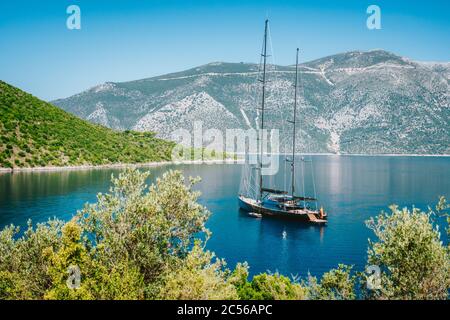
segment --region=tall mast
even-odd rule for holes
[[[267,42],[268,24],[269,20],[266,18],[265,22],[264,43],[262,56],[263,58],[263,68],[262,89],[262,96],[261,113],[260,134],[259,132],[260,138],[260,146],[259,169],[259,197],[262,201],[263,185],[263,180],[262,171],[263,163],[262,165],[263,149],[263,144],[264,114],[265,101],[266,77],[266,73],[267,51]]]
[[[299,48],[297,48],[296,55],[296,60],[295,79],[295,83],[294,104],[293,127],[293,135],[292,152],[291,173],[291,196],[294,196],[295,190],[295,152],[296,130],[296,125],[297,103],[297,98],[298,76],[298,66]]]

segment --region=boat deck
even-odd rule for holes
[[[248,198],[241,195],[239,198],[241,208],[247,211],[275,217],[292,218],[300,219],[307,222],[317,224],[323,224],[327,223],[327,220],[322,218],[322,216],[319,216],[320,212],[307,209],[302,209],[284,210],[277,205],[262,204],[254,199]],[[327,216],[325,214],[324,218]]]

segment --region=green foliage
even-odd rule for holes
[[[80,119],[50,104],[40,100],[0,80],[0,134],[2,138],[0,142],[0,153],[5,155],[0,162],[0,167],[18,167],[84,165],[95,165],[117,163],[139,163],[166,160],[170,160],[173,143],[155,138],[153,133],[142,133],[130,131],[121,132],[112,130],[99,125],[95,125]],[[33,156],[33,160],[25,161]]]
[[[444,196],[441,196],[437,205],[436,206],[436,211],[438,215],[442,215],[447,217],[447,224],[450,225],[450,215],[448,211],[450,210],[450,204],[449,204]],[[450,235],[450,229],[448,226],[447,229],[447,234]]]
[[[277,273],[273,274],[264,273],[254,276],[252,280],[248,281],[248,264],[238,264],[233,274],[234,282],[240,299],[247,300],[296,300],[305,298],[306,289],[299,284],[292,282],[289,278]]]
[[[356,295],[354,290],[356,282],[356,277],[351,275],[352,267],[340,264],[337,269],[333,269],[323,275],[321,280],[319,282],[316,277],[309,276],[305,285],[308,289],[307,295],[308,299],[315,300],[352,300],[356,298]]]
[[[180,264],[175,271],[168,273],[165,279],[163,287],[160,294],[160,299],[181,300],[213,300],[222,299],[220,300],[238,299],[236,289],[231,280],[230,271],[225,268],[226,264],[225,261],[215,258],[214,254],[208,251],[204,252],[200,242],[196,243],[185,259]]]
[[[213,149],[199,148],[186,147],[181,145],[176,145],[172,150],[172,159],[178,161],[209,161],[213,160],[217,161],[222,160],[232,160],[230,159],[239,160],[236,154],[232,157],[233,154],[228,154],[224,152],[217,151]]]
[[[81,238],[82,228],[74,221],[70,221],[62,228],[62,245],[56,253],[50,248],[45,249],[43,254],[49,262],[48,273],[52,279],[52,283],[44,295],[44,299],[56,299],[60,300],[75,299],[139,299],[143,297],[143,279],[137,268],[132,266],[127,260],[119,261],[115,266],[108,266],[98,255],[96,250],[89,250],[87,246],[83,243]],[[75,289],[69,288],[66,283],[68,275],[67,271],[70,266],[77,266],[80,270],[83,276],[79,288]]]
[[[45,224],[38,224],[34,229],[29,221],[28,229],[18,238],[19,228],[12,226],[7,227],[0,232],[0,299],[39,299],[43,298],[43,294],[49,286],[51,282],[51,278],[47,271],[48,266],[42,253],[46,250],[52,249],[56,251],[61,245],[61,233],[63,222],[58,220],[52,220]]]
[[[449,252],[441,243],[439,230],[433,226],[431,219],[432,212],[423,212],[415,208],[411,211],[406,208],[401,210],[396,206],[391,206],[391,214],[383,213],[367,222],[367,226],[376,233],[377,241],[369,241],[368,256],[368,265],[378,265],[382,269],[381,280],[381,289],[369,291],[369,297],[380,299],[447,299],[450,282],[450,269]]]
[[[107,263],[113,265],[126,259],[130,260],[140,271],[143,276],[145,284],[145,293],[147,298],[154,298],[157,294],[164,273],[187,255],[194,239],[195,234],[208,232],[204,225],[210,213],[197,202],[199,194],[191,189],[196,180],[191,180],[186,184],[184,177],[179,171],[168,171],[150,187],[145,186],[145,180],[149,174],[129,169],[117,178],[112,178],[113,186],[108,194],[99,194],[97,204],[86,206],[79,214],[80,223],[90,235],[89,246],[103,249],[102,255]]]
[[[145,180],[149,174],[129,169],[112,180],[113,184],[108,194],[98,194],[98,203],[85,206],[74,219],[65,224],[60,221],[51,221],[46,224],[39,224],[35,230],[30,226],[23,236],[17,237],[19,230],[11,225],[0,232],[0,299],[151,299],[157,297],[164,286],[164,279],[168,279],[168,275],[183,274],[198,257],[212,258],[211,254],[189,249],[194,245],[194,235],[208,232],[204,225],[209,213],[206,209],[197,203],[198,193],[191,190],[196,180],[191,179],[187,184],[179,171],[166,172],[153,186],[145,186]],[[205,279],[206,284],[217,283],[216,289],[221,286],[220,280],[226,273],[219,272],[220,263],[213,264],[203,263],[197,265],[196,272]],[[77,289],[69,289],[66,284],[68,276],[68,268],[73,265],[78,266],[81,272],[81,286]],[[225,284],[223,292],[230,298],[235,297],[233,285]],[[208,280],[210,275],[217,280]],[[214,296],[212,292],[205,296]]]

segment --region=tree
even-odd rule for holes
[[[450,235],[450,215],[448,211],[450,208],[450,204],[449,204],[444,196],[441,196],[437,205],[436,206],[436,213],[440,216],[445,216],[447,219],[447,234]]]
[[[236,287],[240,299],[247,300],[300,300],[305,298],[306,289],[285,276],[275,273],[274,274],[264,273],[254,276],[252,280],[248,282],[248,266],[245,262],[244,264],[238,264],[233,274],[233,282]]]
[[[125,260],[110,268],[104,264],[104,260],[96,254],[104,249],[102,248],[89,249],[82,240],[81,236],[82,228],[73,220],[66,224],[62,229],[62,245],[56,253],[50,248],[45,249],[43,254],[49,262],[48,272],[52,279],[52,283],[44,295],[45,299],[71,300],[76,299],[143,299],[143,280],[139,271]],[[70,267],[76,267],[79,271],[79,287],[70,287],[67,285],[68,277],[68,271]]]
[[[208,251],[204,251],[200,241],[196,243],[186,258],[182,260],[179,267],[167,274],[164,282],[165,284],[161,291],[160,296],[161,299],[179,300],[215,300],[219,299],[234,300],[238,299],[236,289],[230,280],[230,276],[231,272],[227,269],[225,261],[215,258],[214,254]]]
[[[378,216],[367,221],[367,225],[375,234],[378,239],[374,241],[369,240],[368,257],[368,264],[378,266],[381,270],[381,289],[368,291],[368,297],[379,299],[447,299],[450,281],[449,256],[447,248],[442,245],[438,228],[433,226],[431,219],[432,212],[423,212],[416,208],[411,211],[406,208],[401,210],[396,206],[390,206],[391,214],[383,213]]]
[[[19,237],[20,229],[11,225],[3,229],[0,233],[0,299],[42,299],[45,291],[49,286],[51,282],[51,278],[47,271],[48,266],[42,253],[47,248],[52,248],[56,251],[61,245],[61,231],[64,223],[59,220],[50,220],[50,222],[38,224],[34,228],[29,220],[27,230]]]
[[[308,281],[304,284],[307,289],[307,298],[313,300],[352,300],[356,298],[356,295],[354,290],[356,282],[356,276],[351,276],[352,267],[347,265],[339,264],[337,269],[333,269],[323,275],[320,281],[315,277],[308,275]]]
[[[0,234],[0,299],[150,299],[158,297],[167,275],[179,271],[178,266],[187,266],[193,255],[199,255],[198,251],[191,251],[196,236],[209,233],[205,226],[209,213],[204,207],[197,203],[198,193],[192,190],[192,186],[198,180],[191,179],[186,183],[180,171],[169,171],[149,187],[144,183],[149,173],[142,173],[135,169],[128,169],[112,180],[112,186],[108,194],[99,194],[97,203],[86,205],[73,220],[66,223],[57,220],[38,225],[34,230],[30,221],[29,227],[22,237],[18,238],[19,229],[13,226],[5,228]],[[81,273],[80,288],[74,289],[67,287],[68,269],[71,265],[78,267]],[[214,270],[188,269],[194,274],[216,275]],[[221,274],[217,268],[218,276],[217,281],[221,280]],[[203,253],[207,258],[209,253]]]
[[[152,185],[148,187],[145,183],[149,173],[143,173],[135,169],[128,169],[117,178],[112,178],[112,186],[108,194],[99,194],[96,204],[86,206],[77,216],[85,232],[91,235],[87,241],[89,246],[103,249],[101,257],[106,265],[111,267],[123,261],[128,261],[137,268],[143,277],[146,298],[153,298],[157,297],[162,286],[163,276],[179,263],[179,259],[185,259],[194,243],[195,235],[208,234],[205,223],[209,216],[209,212],[204,207],[197,203],[199,193],[193,191],[191,186],[199,180],[191,179],[187,183],[180,171],[168,171]]]

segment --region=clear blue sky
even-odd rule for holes
[[[230,0],[217,1],[133,0],[23,0],[5,1],[0,2],[0,79],[8,82],[47,100],[68,96],[107,81],[128,81],[182,70],[214,61],[241,62],[256,62],[261,44],[264,19],[270,17],[276,64],[293,64],[296,46],[302,48],[301,60],[305,61],[345,51],[381,48],[415,60],[450,61],[450,0],[429,0],[425,1],[407,0],[275,0],[240,1]],[[382,30],[368,30],[366,26],[366,9],[371,4],[379,5],[382,13]],[[66,25],[66,9],[71,3],[81,7],[81,30],[67,30]]]

